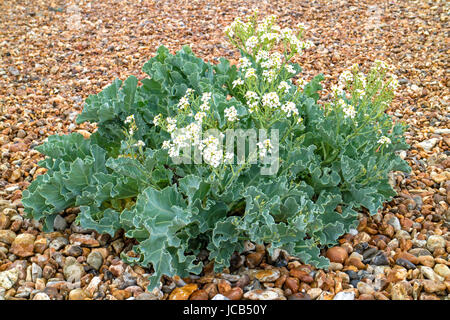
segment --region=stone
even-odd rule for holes
[[[136,300],[159,300],[158,296],[155,295],[151,293],[145,292],[143,293],[142,293],[137,296],[136,295]]]
[[[38,238],[40,239],[36,239],[34,243],[34,251],[42,255],[47,248],[49,243],[49,240],[46,238]]]
[[[36,294],[35,294],[32,300],[51,300],[49,296],[45,293],[44,292],[40,292]]]
[[[430,138],[432,139],[425,140],[419,143],[418,142],[418,146],[422,148],[424,150],[428,152],[432,151],[431,150],[436,144],[439,140],[438,138]]]
[[[387,277],[387,281],[390,282],[398,282],[406,279],[407,277],[407,270],[403,268],[394,268],[388,273]]]
[[[372,258],[371,263],[371,264],[379,266],[384,265],[389,265],[389,261],[385,253],[381,251],[380,251]]]
[[[193,292],[189,298],[189,300],[208,300],[209,298],[208,293],[204,290],[198,290],[194,292]]]
[[[73,244],[80,245],[86,247],[99,247],[100,245],[99,241],[94,238],[90,235],[86,234],[77,234],[73,233],[75,234],[70,235],[69,240],[71,244]]]
[[[445,279],[450,278],[450,269],[447,265],[439,263],[434,266],[434,272]]]
[[[43,272],[41,267],[35,263],[32,263],[31,270],[32,281],[35,282],[36,282],[37,279],[42,278]]]
[[[375,291],[372,285],[366,283],[362,281],[360,281],[359,283],[358,281],[357,287],[358,291],[362,294],[373,294]]]
[[[330,261],[329,269],[332,271],[339,271],[343,269],[343,265],[341,263],[331,262]]]
[[[424,277],[430,280],[437,281],[442,281],[444,280],[441,276],[437,275],[431,267],[421,266],[420,269],[421,272]]]
[[[223,294],[229,290],[231,289],[231,285],[229,281],[222,279],[217,283],[217,285],[219,293]]]
[[[64,237],[58,237],[51,241],[49,247],[55,250],[56,251],[58,251],[69,243],[69,241]]]
[[[398,258],[396,261],[396,264],[401,266],[404,267],[409,270],[411,269],[415,269],[416,267],[413,263],[408,260],[402,258]]]
[[[307,291],[307,292],[309,296],[310,296],[312,300],[314,300],[318,297],[319,297],[322,292],[322,289],[318,288],[312,288]]]
[[[246,258],[246,265],[249,267],[247,268],[253,269],[255,268],[261,263],[264,256],[264,253],[260,252],[255,252],[248,254]]]
[[[425,256],[420,256],[418,257],[419,263],[423,265],[424,266],[432,268],[435,264],[435,260],[433,256],[429,255],[423,255]]]
[[[88,285],[85,289],[85,291],[89,297],[93,297],[96,292],[98,291],[99,286],[101,282],[101,278],[98,276],[96,276],[92,278]]]
[[[407,286],[405,285],[404,281],[403,281],[393,285],[391,291],[391,299],[394,300],[411,300],[411,299],[408,294]]]
[[[445,248],[446,243],[445,239],[441,236],[437,235],[431,235],[427,240],[427,248],[432,252],[439,248]]]
[[[174,289],[169,296],[169,300],[188,300],[191,294],[198,289],[198,285],[196,284],[187,284],[186,286],[180,287]]]
[[[326,255],[327,258],[332,262],[343,264],[347,258],[348,256],[347,250],[344,248],[337,246],[335,247],[333,247],[327,250]]]
[[[80,246],[76,245],[67,245],[64,250],[63,253],[68,256],[78,257],[82,255],[83,254],[83,250]]]
[[[285,288],[290,289],[292,293],[295,293],[299,291],[300,283],[299,284],[299,279],[297,278],[292,277],[288,277],[285,282],[284,284]]]
[[[90,253],[87,258],[87,264],[94,268],[94,269],[99,270],[102,265],[103,261],[103,257],[100,252],[96,251],[94,251]]]
[[[58,231],[64,231],[67,227],[68,226],[66,221],[61,215],[57,215],[54,220],[54,229]]]
[[[289,274],[293,277],[297,278],[301,281],[308,283],[310,283],[314,281],[313,277],[307,272],[298,267],[290,270]]]
[[[300,292],[298,292],[288,296],[288,300],[308,300],[306,301],[312,300],[310,296],[306,293]]]
[[[280,271],[276,269],[270,269],[266,270],[263,270],[256,273],[255,276],[260,282],[273,282],[277,280],[280,276]]]
[[[22,233],[24,234],[19,234],[14,240],[11,246],[11,250],[10,251],[17,256],[24,258],[27,257],[32,256],[34,253],[34,246],[35,236],[31,234],[27,233]]]
[[[440,293],[445,294],[446,286],[443,282],[430,280],[423,280],[422,282],[424,290],[428,293]]]
[[[63,270],[64,276],[67,281],[72,282],[77,282],[81,280],[81,278],[85,273],[83,266],[77,262],[75,258],[71,257],[67,257],[65,261],[65,264]]]
[[[19,279],[19,270],[15,268],[6,271],[0,272],[0,288],[7,290],[11,289]]]
[[[5,214],[1,213],[0,214],[0,230],[6,229],[10,226],[11,222],[11,220],[9,216]]]
[[[228,298],[230,300],[241,300],[241,299],[243,295],[243,289],[239,287],[235,287],[224,293],[224,296]]]
[[[77,288],[72,290],[69,292],[69,300],[85,300],[89,298],[88,294],[82,289],[81,288]]]
[[[392,216],[387,222],[387,224],[391,225],[394,229],[396,231],[402,230],[401,229],[401,225],[399,220],[396,216]]]
[[[265,290],[261,289],[257,289],[249,291],[244,294],[244,298],[251,300],[278,300],[283,296],[282,294],[282,290],[278,289],[279,290],[275,290],[275,288],[271,288]]]
[[[366,269],[367,267],[359,258],[355,257],[350,257],[347,261],[348,265],[353,266],[360,270]]]
[[[12,244],[16,237],[16,235],[13,231],[9,230],[0,230],[0,242],[2,242],[9,245]]]
[[[210,300],[230,300],[230,299],[221,294],[217,294]]]
[[[116,289],[112,291],[112,295],[118,300],[125,300],[131,297],[132,295],[133,294],[129,291],[125,290]]]
[[[351,291],[347,292],[341,291],[342,292],[338,292],[334,297],[333,300],[355,300],[355,293]]]

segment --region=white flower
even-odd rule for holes
[[[390,138],[386,137],[387,136],[382,136],[377,142],[377,143],[382,144],[391,144],[391,142]]]
[[[291,38],[292,34],[292,29],[288,28],[285,28],[281,30],[281,34],[282,38],[289,39]]]
[[[286,65],[286,67],[285,67],[288,72],[295,75],[297,73],[292,65]]]
[[[265,61],[269,59],[269,52],[264,50],[260,50],[256,55],[256,62],[258,62],[258,63],[262,61]]]
[[[304,23],[300,22],[297,24],[297,28],[301,30],[302,31],[306,29],[306,27]]]
[[[170,133],[174,131],[177,127],[176,125],[177,121],[177,120],[170,117],[167,117],[166,120],[168,124],[167,127],[167,131]]]
[[[139,147],[144,147],[145,145],[145,144],[142,140],[138,140],[136,144],[135,144],[132,146]]]
[[[165,140],[167,141],[164,141],[162,145],[162,149],[169,149],[171,146],[170,140]]]
[[[346,104],[346,105],[343,109],[344,114],[344,118],[346,118],[350,117],[352,120],[356,115],[356,111],[352,105],[350,105]]]
[[[130,136],[134,135],[134,129],[132,128],[129,129],[129,134]]]
[[[263,106],[267,106],[271,108],[275,108],[280,106],[279,98],[277,93],[275,92],[271,92],[263,95],[262,102]]]
[[[126,124],[131,123],[135,121],[134,115],[129,115],[131,116],[128,116],[124,122]]]
[[[202,123],[203,119],[204,118],[206,117],[206,113],[202,111],[203,112],[198,112],[194,117],[194,118],[197,122]]]
[[[246,97],[247,101],[250,101],[259,100],[258,94],[256,92],[252,91],[247,91],[245,95],[245,99]]]
[[[303,90],[305,86],[306,86],[308,82],[302,78],[301,78],[299,79],[298,79],[296,83],[297,83],[298,87],[299,87]]]
[[[233,105],[232,107],[228,108],[227,107],[224,111],[225,116],[227,119],[227,121],[233,122],[237,120],[238,120],[237,113],[237,111]]]
[[[153,122],[154,125],[157,126],[160,124],[161,114],[158,114],[158,115],[154,117]]]
[[[339,80],[339,82],[345,84],[345,83],[353,81],[353,75],[350,70],[346,70],[340,75]]]
[[[187,97],[185,96],[183,96],[179,101],[177,106],[181,109],[185,110],[186,109],[189,107],[189,101]]]
[[[241,70],[242,69],[245,69],[252,66],[252,65],[249,59],[245,57],[241,57],[239,61],[240,65]]]
[[[285,112],[287,117],[289,117],[292,115],[290,114],[298,115],[298,110],[293,102],[288,102],[281,106],[282,111],[284,111]]]
[[[264,70],[262,74],[264,80],[270,83],[274,81],[276,74],[276,73],[274,69],[269,69],[271,70]]]
[[[206,104],[206,103],[210,103],[208,102],[212,99],[211,98],[212,93],[210,92],[205,92],[204,94],[203,92],[202,99],[201,97],[202,102]]]
[[[245,44],[246,48],[251,49],[253,49],[258,44],[258,40],[256,36],[252,36],[248,38]]]
[[[271,67],[278,69],[281,67],[283,60],[283,55],[277,51],[270,56],[270,61]]]
[[[231,39],[234,35],[233,25],[232,27],[232,25],[225,27],[225,32]]]
[[[244,84],[244,81],[240,78],[237,79],[232,82],[232,88],[235,88],[236,86],[240,86]]]
[[[245,75],[245,78],[257,78],[256,74],[256,70],[253,68],[248,68],[248,69]]]
[[[399,83],[396,76],[395,75],[391,75],[391,80],[388,85],[388,86],[390,89],[395,90],[398,88],[399,84]]]
[[[210,108],[209,104],[205,103],[204,102],[201,106],[200,104],[200,110],[203,111],[208,111]]]
[[[175,146],[172,145],[169,149],[168,153],[170,157],[178,157],[179,155],[179,149]]]
[[[271,143],[270,139],[265,139],[264,141],[256,143],[259,149],[259,154],[261,158],[264,158],[267,154],[269,151],[270,153],[273,147]]]
[[[343,90],[343,86],[341,85],[333,85],[332,84],[331,89],[334,94],[338,96],[342,95],[344,91]]]
[[[288,92],[290,88],[290,85],[285,81],[281,81],[279,85],[278,84],[278,88],[280,91],[281,89],[283,93]]]
[[[225,155],[224,159],[226,163],[232,163],[233,159],[234,159],[234,155],[233,152],[227,152]]]

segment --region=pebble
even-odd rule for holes
[[[334,297],[333,300],[354,300],[355,298],[355,293],[353,292],[348,292],[340,291],[342,292],[338,292]]]
[[[224,296],[231,300],[239,300],[242,298],[243,294],[243,289],[239,287],[235,287],[224,293]]]
[[[62,248],[68,244],[70,242],[64,237],[57,237],[57,238],[51,241],[49,245],[49,247],[55,250],[56,251],[60,250]]]
[[[421,272],[424,277],[430,280],[437,281],[443,281],[443,278],[435,273],[431,267],[423,266],[421,266],[420,269]]]
[[[445,240],[442,236],[436,235],[431,235],[427,240],[427,248],[432,252],[439,248],[445,248],[445,244],[446,244]]]
[[[373,294],[375,291],[372,285],[368,284],[364,282],[360,281],[357,285],[357,288],[360,293],[365,294]]]
[[[337,246],[335,247],[333,247],[327,250],[326,255],[327,258],[332,262],[343,264],[346,259],[347,259],[348,255],[347,250],[341,247]]]
[[[69,300],[84,300],[89,298],[88,294],[82,289],[81,288],[77,288],[72,290],[71,290],[69,294]]]
[[[21,257],[28,257],[33,255],[34,251],[34,246],[35,236],[31,234],[27,233],[22,233],[24,234],[19,234],[14,240],[12,243],[10,252],[11,251],[14,255]]]
[[[445,294],[446,286],[443,282],[439,281],[427,280],[423,280],[422,282],[424,290],[428,293],[438,293]]]
[[[217,294],[210,300],[231,300],[225,296],[221,294]]]
[[[85,273],[83,266],[77,262],[75,258],[71,257],[67,257],[65,261],[65,264],[63,270],[64,276],[67,281],[72,282],[77,282],[81,280],[81,278]]]
[[[16,235],[13,231],[9,230],[0,230],[0,242],[2,242],[9,245],[12,244],[16,237]]]
[[[94,251],[90,253],[87,258],[87,264],[94,268],[94,269],[99,270],[102,265],[103,261],[103,257],[100,252],[96,251]]]
[[[169,296],[169,300],[188,300],[191,294],[198,289],[198,285],[196,284],[188,284],[182,287],[178,287],[173,290]]]
[[[189,298],[189,300],[208,300],[209,297],[208,293],[204,290],[198,290],[194,292],[193,292]]]
[[[434,272],[445,279],[449,278],[450,276],[450,269],[447,265],[439,263],[434,266]]]
[[[19,270],[14,268],[6,271],[0,272],[0,288],[7,290],[11,289],[18,280],[19,278]]]
[[[272,289],[267,289],[265,290],[261,289],[257,289],[249,291],[244,294],[244,298],[251,300],[278,300],[283,296],[282,294],[282,290],[277,290],[274,288],[270,288]]]
[[[58,231],[64,231],[67,227],[67,223],[65,219],[60,215],[56,215],[55,219],[54,220],[54,229]]]
[[[83,290],[86,292],[89,297],[93,297],[96,291],[97,293],[99,285],[101,282],[101,278],[98,276],[94,276],[89,283],[89,285]]]
[[[389,265],[389,261],[385,253],[381,251],[380,251],[372,258],[371,263],[372,264],[379,266],[384,265]]]
[[[33,300],[51,300],[50,298],[47,294],[43,292],[38,292],[40,293],[35,294],[33,298]]]
[[[310,296],[312,300],[314,300],[318,297],[319,297],[322,292],[322,289],[318,288],[312,288],[307,291],[307,292],[309,296]]]
[[[400,258],[396,260],[396,264],[404,267],[409,270],[410,269],[414,269],[416,268],[415,264],[405,259],[401,258]]]
[[[255,275],[256,278],[261,282],[273,282],[277,280],[280,276],[280,271],[276,269],[268,269],[270,270],[265,270],[257,272]]]
[[[426,151],[430,152],[431,150],[436,144],[439,140],[438,138],[430,138],[432,139],[425,140],[419,143],[418,142],[418,147],[419,146]]]

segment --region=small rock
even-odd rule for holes
[[[169,300],[188,300],[191,294],[198,289],[198,285],[196,284],[188,284],[184,286],[176,288],[173,290],[169,297]]]
[[[371,263],[372,264],[379,266],[384,265],[389,265],[389,261],[385,253],[381,251],[380,251],[372,258]]]
[[[89,235],[85,234],[71,234],[69,238],[70,243],[79,245],[87,247],[99,247],[100,245],[99,241],[96,240],[96,239]]]
[[[449,276],[450,278],[450,269],[447,265],[438,263],[434,267],[434,272],[445,279],[447,279]]]
[[[12,244],[16,237],[16,235],[13,231],[9,230],[0,230],[0,242],[2,242],[9,245]]]
[[[354,300],[355,298],[355,293],[353,292],[348,292],[340,291],[342,292],[338,292],[334,297],[333,300]]]
[[[442,236],[436,235],[431,235],[427,240],[427,248],[432,252],[439,248],[445,248],[445,244],[446,244],[445,240]]]
[[[348,256],[347,250],[344,249],[344,248],[337,246],[335,247],[333,247],[327,250],[326,255],[327,258],[332,262],[339,263],[343,264],[345,260]]]
[[[58,251],[70,242],[64,237],[57,237],[57,238],[51,241],[49,247],[52,248],[56,251]]]
[[[426,151],[430,152],[431,150],[436,144],[439,140],[438,138],[430,138],[432,139],[425,140],[419,143],[418,142],[418,146],[425,150]]]
[[[392,289],[391,290],[391,299],[394,300],[410,300],[410,298],[408,294],[408,290],[407,287],[408,283],[405,284],[405,281],[401,281],[393,285]]]
[[[93,277],[89,283],[89,284],[85,289],[85,291],[89,297],[93,297],[96,291],[97,293],[99,285],[101,282],[101,278],[98,276],[94,276],[96,277]]]
[[[33,300],[51,300],[49,296],[45,293],[44,292],[40,292],[35,295],[34,294]]]
[[[438,281],[428,280],[423,280],[422,282],[424,289],[427,293],[440,293],[445,294],[446,286],[444,283]]]
[[[210,300],[230,300],[230,299],[221,294],[217,294]]]
[[[0,272],[0,288],[7,290],[11,289],[18,280],[19,278],[19,270],[18,270],[14,268],[6,271]]]
[[[65,264],[63,270],[64,275],[66,280],[70,282],[77,282],[81,280],[81,278],[85,273],[83,266],[77,262],[75,258],[71,257],[67,257],[65,261]]]
[[[271,289],[267,289],[265,290],[261,289],[257,289],[249,291],[244,294],[244,298],[251,300],[276,300],[280,299],[281,296],[282,298],[282,294],[280,294],[281,289],[279,291],[272,288]]]
[[[242,288],[238,287],[235,287],[223,294],[230,300],[239,300],[241,299],[243,295],[243,291]]]
[[[322,294],[322,289],[318,288],[312,288],[307,291],[308,294],[311,298],[313,300],[320,296],[321,292]]]
[[[84,300],[89,298],[88,294],[82,289],[81,288],[77,288],[70,291],[69,296],[69,300]]]
[[[23,234],[18,235],[14,240],[11,246],[11,250],[10,251],[17,256],[22,257],[28,257],[33,255],[34,247],[35,236],[31,234],[27,233],[23,233]]]
[[[264,253],[260,252],[255,252],[248,254],[246,258],[246,265],[249,267],[247,268],[253,269],[255,268],[261,263],[264,256]]]
[[[64,231],[67,227],[67,223],[65,219],[60,215],[56,215],[55,219],[54,220],[54,229],[58,231]]]
[[[208,293],[206,291],[202,290],[198,290],[194,292],[193,292],[189,298],[189,300],[208,300],[209,298]]]
[[[362,294],[373,294],[375,291],[372,285],[368,284],[364,282],[360,281],[357,285],[357,287],[358,291]]]
[[[396,264],[404,267],[409,270],[410,269],[415,269],[416,267],[413,263],[405,259],[401,258],[400,258],[396,260]]]
[[[90,253],[87,258],[87,264],[93,267],[94,269],[99,270],[102,265],[103,261],[103,258],[100,252],[96,251],[94,251]]]
[[[280,276],[280,271],[276,269],[271,269],[267,270],[263,270],[256,273],[255,276],[260,282],[273,282],[277,280]]]
[[[437,281],[443,281],[444,279],[440,276],[435,273],[432,268],[424,266],[421,266],[420,269],[421,272],[424,277],[430,280]]]

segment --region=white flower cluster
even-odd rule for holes
[[[268,153],[268,152],[272,152],[273,146],[270,139],[265,139],[264,141],[256,143],[259,149],[259,155],[261,159],[265,158]]]
[[[286,81],[281,81],[279,85],[278,84],[278,89],[282,91],[282,93],[286,93],[289,92],[289,91],[291,87]]]
[[[265,94],[264,94],[262,98],[262,105],[266,107],[272,108],[276,108],[280,106],[280,103],[278,94],[275,92],[270,92]]]
[[[298,87],[302,89],[303,90],[307,84],[308,82],[302,78],[301,78],[299,79],[298,79],[296,83]]]
[[[343,110],[344,114],[344,118],[349,118],[353,119],[356,115],[356,111],[354,107],[353,106],[346,103],[343,99],[339,99],[337,102],[337,107],[341,108]]]
[[[211,135],[206,139],[202,140],[202,143],[204,147],[202,150],[203,160],[204,158],[205,162],[216,168],[217,167],[222,163],[223,157],[223,151],[219,142],[219,139]]]
[[[385,136],[383,136],[376,142],[383,145],[384,144],[391,144],[391,139]]]
[[[225,109],[224,112],[226,118],[228,122],[233,122],[238,120],[237,111],[234,106],[232,106],[230,107]]]
[[[244,83],[243,79],[239,78],[235,80],[232,83],[232,88],[235,88],[237,86],[242,86]]]
[[[135,120],[134,115],[129,115],[131,116],[128,116],[124,122],[126,124],[130,124],[134,122]]]
[[[291,115],[299,116],[297,115],[299,114],[298,110],[293,102],[288,102],[281,106],[282,111],[284,111],[285,112],[287,117],[291,117]]]
[[[253,91],[247,91],[245,95],[246,101],[247,99],[247,104],[249,108],[249,112],[252,113],[256,110],[260,99],[257,93]]]

